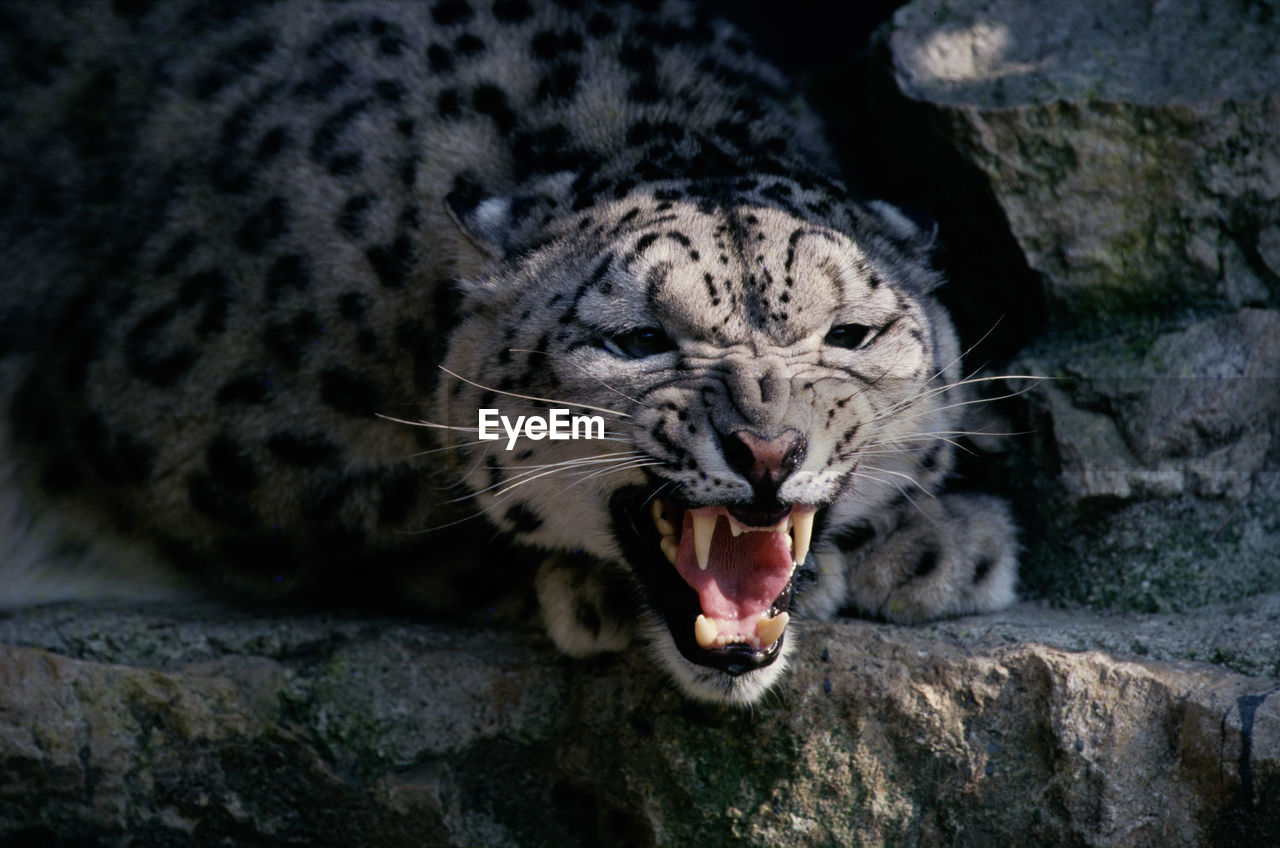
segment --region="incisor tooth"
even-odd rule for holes
[[[660,546],[662,552],[672,565],[675,565],[678,549],[678,543],[674,536],[669,535],[661,537]]]
[[[711,545],[717,518],[717,514],[699,514],[695,513],[692,517],[692,526],[696,556],[699,569],[705,571],[708,566]]]
[[[803,563],[809,550],[813,526],[815,511],[811,510],[793,510],[793,536],[794,540],[793,561],[797,566]]]
[[[695,639],[701,648],[706,649],[711,647],[716,641],[718,634],[718,628],[715,622],[700,614],[695,621]]]
[[[789,622],[789,613],[781,612],[771,619],[762,613],[756,624],[756,635],[763,646],[772,645],[778,641]]]

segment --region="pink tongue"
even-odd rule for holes
[[[756,619],[769,609],[786,587],[792,571],[792,562],[786,535],[773,532],[745,532],[734,538],[729,527],[727,513],[724,507],[704,507],[686,511],[676,558],[676,568],[681,577],[698,593],[703,614],[716,621],[719,633],[729,636],[738,635],[749,639],[754,633]],[[721,515],[716,524],[707,569],[702,571],[697,563],[691,517],[696,513]]]

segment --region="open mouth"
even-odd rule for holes
[[[784,505],[768,510],[745,505],[686,507],[667,501],[653,499],[647,508],[653,531],[628,523],[640,536],[638,558],[646,566],[640,574],[672,634],[676,646],[688,660],[737,675],[772,663],[779,655],[789,621],[795,576],[807,558],[817,507],[801,504]]]

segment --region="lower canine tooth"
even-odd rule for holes
[[[658,530],[660,535],[665,536],[671,536],[675,534],[675,525],[664,517],[666,505],[664,501],[656,499],[652,502],[651,513],[655,526]]]
[[[718,516],[714,514],[693,514],[692,519],[692,529],[694,537],[695,552],[699,569],[705,571],[708,566],[710,551],[716,523]]]
[[[762,614],[756,624],[756,635],[764,647],[776,643],[789,623],[789,613],[781,612],[777,616],[770,618]]]
[[[662,552],[672,565],[675,565],[678,548],[678,543],[674,536],[663,536],[660,542],[660,547]]]
[[[711,647],[715,644],[718,633],[718,628],[714,621],[709,619],[704,615],[700,615],[696,618],[694,631],[695,639],[700,647],[707,649]]]

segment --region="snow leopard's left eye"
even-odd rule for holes
[[[856,349],[862,346],[871,339],[875,328],[869,326],[854,323],[834,325],[825,336],[824,343],[832,346],[850,349]]]
[[[641,327],[622,333],[604,337],[600,342],[605,350],[617,356],[632,359],[642,359],[672,350],[676,347],[668,336],[659,327]]]

